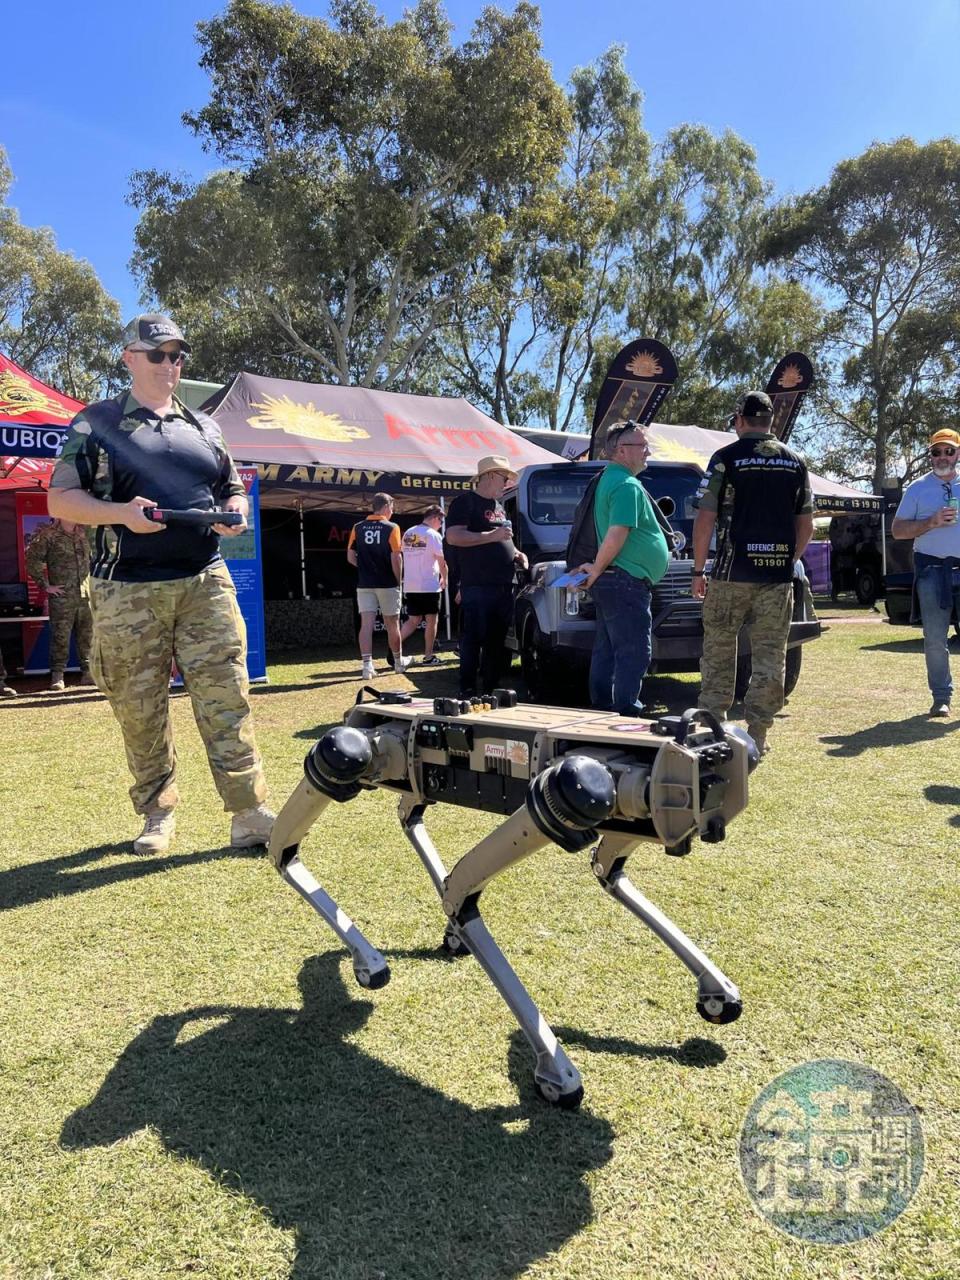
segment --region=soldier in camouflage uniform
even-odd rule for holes
[[[78,655],[81,667],[81,685],[94,684],[89,669],[92,628],[88,590],[90,547],[84,527],[69,521],[56,520],[40,527],[31,538],[25,557],[27,574],[46,592],[50,625],[50,646],[51,690],[60,691],[64,689],[64,672],[68,658],[71,635],[75,629]]]
[[[785,657],[792,611],[794,561],[802,555],[813,531],[813,503],[806,466],[798,456],[772,434],[773,404],[764,392],[752,392],[740,399],[731,422],[739,438],[712,456],[697,496],[698,511],[693,530],[693,596],[704,600],[700,706],[725,720],[735,697],[738,634],[744,625],[749,629],[753,672],[744,702],[748,729],[762,754],[767,750],[767,733],[784,702]],[[718,539],[708,588],[703,574],[715,528]]]
[[[133,784],[130,793],[135,809],[147,819],[133,849],[138,853],[162,853],[170,846],[177,800],[176,757],[168,709],[168,685],[172,659],[182,673],[215,782],[227,812],[232,812],[231,844],[244,848],[268,842],[274,816],[265,806],[266,786],[249,707],[245,631],[232,580],[220,554],[219,537],[241,534],[247,526],[160,525],[146,518],[151,507],[212,510],[216,505],[247,515],[247,497],[216,423],[204,414],[191,412],[174,395],[187,345],[178,327],[167,316],[138,315],[125,329],[123,359],[132,376],[131,392],[88,407],[73,421],[51,482],[47,504],[52,515],[97,527],[97,547],[91,571],[90,598],[94,624],[92,671],[120,723]]]

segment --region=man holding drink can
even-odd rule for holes
[[[478,460],[475,491],[459,494],[451,504],[447,519],[446,534],[448,543],[458,551],[462,612],[462,628],[460,646],[460,697],[468,697],[497,688],[507,663],[505,641],[512,617],[514,570],[528,568],[527,557],[514,546],[512,529],[499,499],[508,485],[518,480],[505,455],[491,455]]]
[[[906,487],[891,528],[894,539],[914,540],[915,583],[922,621],[927,678],[933,701],[929,714],[936,717],[949,717],[953,686],[949,662],[948,633],[951,617],[960,615],[960,525],[957,518],[960,501],[960,479],[957,472],[960,459],[960,434],[951,429],[940,429],[933,434],[928,445],[932,470]]]

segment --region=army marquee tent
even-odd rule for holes
[[[470,488],[478,460],[485,455],[504,454],[514,471],[531,464],[556,461],[555,455],[516,435],[462,399],[410,395],[368,389],[280,380],[242,373],[205,407],[219,423],[234,459],[257,466],[261,479],[261,504],[266,507],[303,505],[304,509],[347,509],[380,490],[394,495],[398,511],[421,509],[425,504]]]

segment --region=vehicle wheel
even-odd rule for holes
[[[537,703],[548,702],[559,694],[555,659],[546,646],[546,642],[533,615],[529,614],[524,621],[521,636],[521,668],[530,701]]]
[[[802,646],[798,645],[787,651],[785,671],[784,694],[785,698],[790,696],[797,684],[799,677],[802,661]]]
[[[855,592],[858,603],[862,606],[867,608],[872,607],[877,598],[879,586],[877,576],[872,568],[861,568],[857,574]]]
[[[890,625],[909,625],[911,616],[910,597],[902,593],[887,593],[885,600],[885,608]]]
[[[787,651],[786,658],[784,688],[784,697],[789,697],[794,690],[798,682],[802,661],[802,646],[797,645]],[[735,691],[735,700],[740,703],[745,698],[752,671],[752,655],[746,655],[738,658]]]
[[[746,655],[738,658],[737,663],[734,702],[742,702],[746,694],[752,671],[752,655]]]

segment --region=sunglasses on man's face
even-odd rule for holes
[[[156,349],[143,352],[148,362],[154,365],[161,365],[168,358],[171,364],[177,366],[182,366],[185,360],[185,353],[182,351],[166,351],[159,349]]]
[[[930,450],[930,456],[934,458],[941,457],[953,457],[957,452],[956,447],[945,446],[943,447],[935,447]]]

